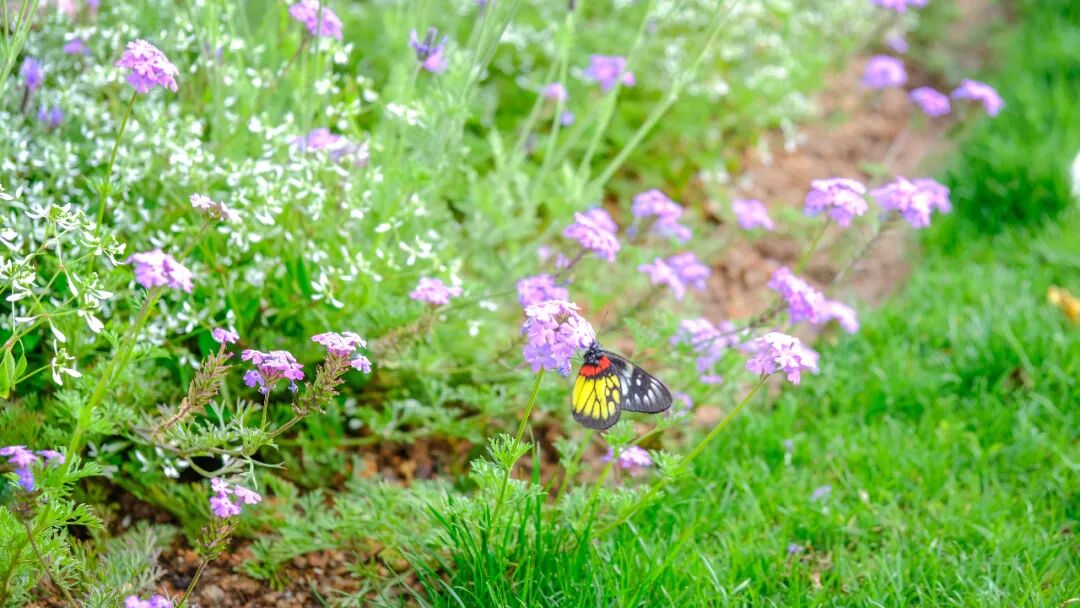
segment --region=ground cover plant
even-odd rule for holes
[[[793,147],[824,75],[857,51],[873,49],[860,85],[870,98],[901,90],[925,117],[988,137],[1013,102],[969,73],[944,73],[937,88],[909,86],[903,47],[925,1],[545,2],[43,2],[5,4],[3,138],[0,280],[8,310],[0,329],[0,454],[6,463],[0,502],[0,603],[105,606],[244,605],[246,591],[221,587],[225,571],[236,570],[272,589],[290,586],[288,568],[306,556],[345,555],[329,594],[313,589],[311,602],[346,605],[706,605],[749,602],[807,605],[847,596],[881,603],[1066,602],[1076,589],[1074,389],[1077,347],[1047,296],[1069,309],[1068,266],[1077,252],[1059,245],[1069,226],[1012,232],[972,246],[960,273],[948,253],[930,254],[906,293],[867,320],[843,290],[846,270],[888,232],[925,229],[952,210],[956,196],[929,175],[894,175],[880,158],[868,175],[819,175],[796,201],[732,200],[722,185],[740,177],[745,155],[775,130]],[[771,266],[761,309],[740,319],[707,316],[710,280],[735,243],[775,238],[794,244],[794,252]],[[597,341],[664,380],[674,399],[634,402],[633,375],[612,386],[610,401],[570,400],[579,363],[598,364]],[[955,166],[1001,175],[964,148]],[[830,277],[809,277],[808,264],[819,257],[837,260]],[[169,573],[164,555],[190,555],[191,571]],[[1016,281],[1029,286],[1006,307]],[[899,546],[910,533],[926,543]]]

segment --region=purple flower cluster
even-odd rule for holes
[[[774,230],[774,223],[768,214],[768,210],[761,201],[754,199],[737,199],[732,201],[731,205],[737,221],[742,228],[747,230],[760,227],[768,231]]]
[[[160,286],[183,290],[189,293],[193,291],[193,275],[190,270],[170,255],[165,253],[160,249],[155,249],[150,251],[134,254],[127,259],[127,263],[133,264],[136,282],[147,289]]]
[[[163,596],[155,594],[146,600],[142,600],[138,595],[131,595],[127,597],[124,602],[124,608],[173,608],[173,604],[170,600]]]
[[[41,450],[35,453],[22,445],[13,445],[0,448],[0,456],[6,457],[9,465],[13,467],[21,485],[25,491],[32,491],[35,486],[35,482],[31,466],[39,461],[39,457],[44,458],[47,464],[61,464],[65,463],[65,457],[59,452],[52,450]]]
[[[90,55],[90,50],[83,38],[76,37],[64,44],[62,49],[65,54],[74,55],[82,55],[86,56]]]
[[[613,263],[621,245],[616,235],[617,226],[607,211],[601,208],[594,208],[582,213],[575,213],[575,221],[563,231],[563,236],[577,241],[582,247],[593,252],[599,257]]]
[[[284,379],[289,380],[289,390],[296,392],[297,388],[296,382],[304,379],[303,365],[298,362],[292,354],[284,350],[275,350],[264,352],[251,349],[242,351],[241,357],[243,361],[249,361],[256,367],[245,372],[244,379],[247,386],[252,387],[258,385],[261,393],[268,394],[276,385],[279,380]]]
[[[438,29],[430,27],[423,41],[419,39],[415,30],[410,31],[409,45],[414,49],[417,59],[423,69],[431,73],[439,74],[444,72],[448,65],[445,55],[446,46],[448,42],[448,38],[444,36],[441,42],[436,42],[438,38]]]
[[[595,332],[591,325],[578,313],[579,308],[576,304],[563,300],[548,300],[548,301],[530,305],[525,310],[526,319],[521,328],[521,333],[526,335],[527,341],[523,349],[523,357],[531,366],[535,373],[542,369],[555,370],[565,377],[569,375],[571,368],[571,360],[576,351],[588,348],[596,339]]]
[[[653,230],[663,235],[670,236],[681,242],[687,242],[692,236],[691,230],[678,222],[684,210],[682,207],[658,189],[651,189],[633,196],[632,213],[635,217],[643,219],[651,217],[657,218],[652,226]]]
[[[788,313],[793,324],[804,320],[817,326],[835,320],[849,333],[857,332],[859,326],[855,311],[843,303],[827,299],[824,294],[795,275],[786,267],[781,267],[774,272],[767,286],[780,294],[788,305]]]
[[[37,114],[37,119],[45,125],[49,129],[55,129],[60,126],[64,117],[64,111],[59,106],[52,106],[48,108],[42,107]]]
[[[314,129],[304,136],[297,137],[291,141],[297,149],[306,152],[325,152],[331,162],[338,163],[351,158],[354,166],[359,167],[366,166],[371,158],[367,142],[357,144],[340,135],[332,133],[328,128],[321,127]]]
[[[239,215],[224,203],[215,201],[204,195],[200,194],[192,194],[189,199],[192,206],[196,209],[208,215],[225,221],[234,222],[239,220]]]
[[[1004,106],[1004,102],[995,89],[986,83],[969,79],[965,79],[958,88],[952,92],[953,99],[972,100],[981,103],[987,114],[992,117],[996,116]]]
[[[452,298],[456,298],[462,294],[462,288],[455,286],[446,286],[441,279],[424,278],[420,278],[416,289],[409,294],[411,299],[439,306],[448,304]]]
[[[589,65],[583,73],[586,77],[597,82],[604,92],[610,91],[618,84],[625,86],[633,86],[637,83],[634,74],[626,69],[627,61],[624,56],[591,55]]]
[[[749,342],[748,349],[751,355],[746,364],[746,369],[754,374],[767,375],[780,371],[784,373],[789,381],[795,384],[799,384],[802,372],[807,371],[817,373],[819,357],[817,353],[804,345],[798,338],[777,332],[769,332]]]
[[[565,86],[560,82],[553,82],[545,86],[542,91],[542,94],[545,99],[558,102],[566,101],[568,97],[568,92]]]
[[[926,7],[928,0],[870,0],[876,5],[893,10],[899,13],[905,13],[908,7]]]
[[[19,74],[24,81],[25,87],[31,92],[35,91],[43,84],[44,78],[44,70],[41,63],[36,59],[32,57],[27,57],[23,62],[20,68]]]
[[[129,43],[121,58],[114,64],[118,67],[127,68],[131,70],[127,80],[137,93],[145,94],[158,85],[176,92],[178,88],[175,78],[179,73],[177,69],[160,50],[148,42],[140,39]]]
[[[222,479],[214,477],[211,481],[212,490],[214,493],[209,500],[211,510],[215,516],[225,519],[241,514],[242,509],[241,504],[252,505],[259,503],[262,499],[259,494],[242,486],[234,484],[230,485]]]
[[[930,225],[932,212],[950,213],[949,188],[930,178],[911,180],[898,176],[894,181],[872,191],[871,194],[880,205],[886,209],[899,211],[906,221],[915,228],[924,228]]]
[[[288,10],[290,16],[304,25],[311,36],[329,37],[341,40],[343,36],[342,23],[336,14],[326,6],[328,0],[302,0],[290,6]]]
[[[665,284],[670,287],[677,300],[681,301],[685,295],[688,287],[700,291],[704,291],[706,287],[706,279],[710,276],[711,272],[709,268],[699,262],[695,254],[691,252],[685,252],[671,256],[666,260],[657,257],[652,263],[640,265],[638,270],[648,275],[652,284],[657,285]]]
[[[371,373],[371,364],[369,358],[355,351],[361,348],[366,348],[367,342],[356,333],[347,331],[342,333],[328,332],[312,336],[312,341],[325,346],[329,354],[350,359],[350,364],[354,369],[367,373]]]
[[[933,117],[939,117],[949,114],[951,110],[951,104],[948,96],[930,87],[923,86],[915,89],[909,93],[909,97],[915,104],[919,106],[926,115]]]
[[[517,283],[517,289],[519,302],[523,308],[550,300],[568,300],[568,290],[556,282],[555,278],[546,273],[522,279]]]
[[[632,445],[627,447],[621,451],[615,461],[616,466],[625,470],[637,470],[653,466],[654,463],[648,451],[636,445]],[[609,447],[607,454],[600,459],[604,462],[610,462],[614,456],[614,449]]]
[[[868,206],[865,199],[866,187],[856,180],[841,178],[828,179],[812,181],[810,190],[805,199],[805,211],[807,215],[813,216],[825,212],[842,227],[848,227],[854,217],[863,215],[867,210]]]
[[[686,344],[691,346],[698,356],[696,363],[701,382],[708,384],[717,384],[722,382],[722,378],[714,373],[714,368],[730,348],[739,345],[739,333],[731,322],[723,321],[717,326],[703,318],[682,320],[677,331],[671,339],[671,345]]]
[[[239,339],[239,334],[235,331],[226,329],[219,327],[217,327],[212,330],[211,335],[212,339],[220,344],[229,344],[236,343]]]
[[[906,82],[907,76],[903,63],[900,59],[883,55],[879,55],[871,58],[866,65],[862,81],[865,86],[874,89],[880,89],[903,86]]]

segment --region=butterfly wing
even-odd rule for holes
[[[591,365],[582,365],[575,383],[572,398],[573,417],[576,421],[589,428],[597,430],[604,430],[611,427],[618,421],[621,409],[620,404],[624,398],[622,377],[615,372],[610,362],[607,366]]]
[[[631,362],[620,356],[605,350],[604,355],[612,362],[610,367],[620,379],[623,396],[621,407],[627,411],[645,413],[657,413],[667,410],[672,405],[672,396],[668,388],[658,379]]]

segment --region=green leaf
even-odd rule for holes
[[[0,397],[7,398],[12,387],[17,379],[16,364],[13,356],[11,350],[6,350],[3,357],[2,365],[0,371]]]

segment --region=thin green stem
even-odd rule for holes
[[[765,376],[760,379],[734,408],[684,457],[680,461],[678,465],[678,472],[685,470],[746,406],[754,395],[764,384],[769,376]],[[652,499],[667,485],[669,479],[677,476],[672,475],[659,478],[642,498],[629,507],[623,510],[616,519],[598,529],[596,535],[598,536],[606,533],[625,522],[642,508],[651,503]]]
[[[53,574],[51,566],[42,553],[34,539],[34,534],[30,526],[29,521],[21,521],[27,533],[28,540],[33,552],[41,564],[47,576],[54,586],[60,590],[66,601],[67,605],[74,607],[78,605],[66,587],[62,586],[57,582],[57,578]]]
[[[516,435],[516,443],[519,443],[524,432],[525,427],[530,416],[537,397],[545,369],[541,368],[537,375],[526,409],[518,428]],[[511,463],[506,470],[500,488],[495,507],[492,512],[491,527],[494,528],[505,499],[506,492],[514,463]]]
[[[103,223],[109,195],[111,188],[111,178],[118,149],[127,125],[129,121],[138,92],[133,91],[111,152],[110,158],[104,182],[101,187],[101,191],[100,204],[97,217],[98,231]]]
[[[200,564],[185,592],[178,603],[178,608],[183,608],[187,606],[187,602],[191,594],[192,594],[206,567],[210,561],[209,559],[204,559]]]
[[[74,461],[74,455],[81,451],[83,437],[92,420],[92,412],[103,400],[115,371],[123,368],[133,347],[137,337],[149,316],[154,306],[163,293],[163,287],[154,287],[148,295],[141,308],[137,317],[124,336],[117,354],[110,361],[98,382],[90,398],[83,406],[67,450],[68,466]]]
[[[515,438],[516,441],[520,442],[538,395],[545,369],[541,368],[537,375],[525,412],[519,424]]]

